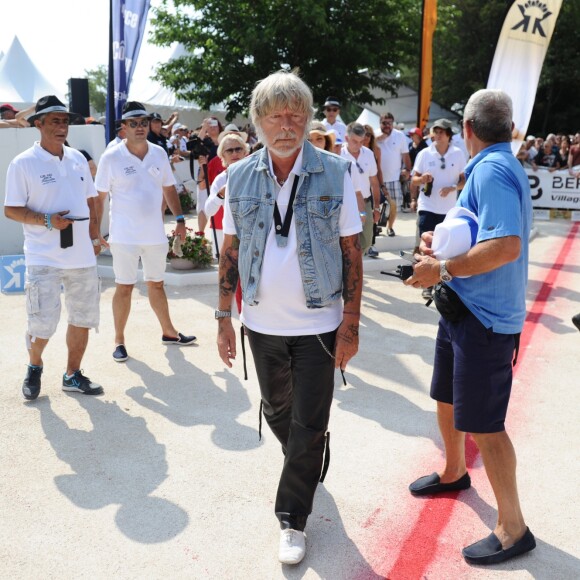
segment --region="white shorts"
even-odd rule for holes
[[[68,324],[81,328],[98,328],[99,320],[100,284],[96,266],[86,268],[64,269],[47,266],[28,266],[26,272],[26,282],[25,287],[28,324],[28,335],[33,338],[49,339],[55,332],[60,318],[61,310],[61,286],[64,290],[65,304],[68,315]]]
[[[201,189],[198,185],[197,196],[197,200],[196,205],[198,216],[200,212],[205,214],[204,208],[208,198],[208,193],[207,189]]]
[[[113,268],[115,276],[115,280],[116,284],[132,285],[137,282],[139,259],[141,259],[143,270],[143,277],[145,281],[160,282],[164,280],[164,275],[166,268],[166,261],[169,248],[168,243],[152,245],[144,245],[122,244],[110,243],[110,250],[113,257]]]

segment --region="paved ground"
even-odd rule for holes
[[[580,515],[574,486],[578,481],[580,336],[569,320],[580,308],[580,246],[576,226],[564,221],[540,224],[531,252],[528,320],[516,373],[508,426],[518,453],[519,484],[526,521],[538,539],[538,548],[531,554],[492,569],[471,568],[462,561],[459,548],[488,534],[496,516],[494,501],[475,447],[468,445],[473,487],[459,495],[421,501],[407,494],[408,482],[439,467],[441,450],[433,404],[428,395],[437,313],[425,307],[418,293],[379,273],[380,268],[392,269],[398,260],[366,263],[360,352],[347,372],[348,387],[338,381],[331,420],[332,458],[326,482],[320,486],[308,527],[308,557],[296,568],[281,566],[276,560],[278,532],[272,506],[283,455],[266,427],[261,442],[258,438],[258,388],[251,361],[248,382],[243,381],[241,357],[232,371],[225,370],[216,353],[213,312],[216,302],[215,285],[168,286],[172,314],[180,330],[197,334],[200,346],[183,349],[162,346],[157,325],[141,285],[136,290],[127,335],[130,359],[125,365],[112,362],[112,281],[104,279],[101,328],[92,338],[83,366],[87,374],[106,388],[103,397],[78,397],[59,390],[64,363],[64,323],[46,351],[43,389],[38,401],[24,404],[19,391],[25,368],[23,295],[0,295],[3,388],[0,392],[0,460],[3,472],[0,500],[0,578],[193,578],[464,579],[571,579],[580,577],[580,551],[576,529]],[[394,239],[380,239],[381,248],[412,247],[412,216],[403,216]]]

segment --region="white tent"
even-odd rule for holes
[[[381,105],[373,104],[374,105],[366,104],[362,112],[357,121],[363,124],[368,124],[378,130],[380,115],[388,112],[392,113],[397,124],[403,123],[407,130],[416,126],[417,120],[418,94],[415,90],[403,84],[398,90],[396,95],[376,90],[374,96],[385,98],[385,103]],[[433,101],[431,102],[429,120],[431,122],[444,118],[457,122],[459,118],[457,114],[444,108]]]
[[[61,101],[65,102],[66,98],[64,94],[56,89],[41,73],[34,64],[24,49],[18,38],[14,37],[12,44],[0,62],[0,101],[10,103],[19,108],[23,108],[37,102],[41,97],[52,94],[57,96]]]

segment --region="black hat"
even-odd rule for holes
[[[34,122],[43,115],[50,113],[65,113],[69,115],[69,120],[71,124],[77,121],[79,117],[78,113],[69,112],[64,104],[54,95],[50,95],[40,98],[37,102],[35,108],[35,114],[28,117],[27,121],[34,126]],[[83,119],[83,125],[84,123],[84,117]]]
[[[337,98],[338,97],[330,96],[328,97],[327,97],[325,102],[323,106],[326,107],[330,106],[334,106],[339,108],[342,106]]]
[[[134,118],[151,118],[151,114],[148,114],[143,104],[139,102],[135,101],[127,101],[123,107],[121,120],[126,120]]]
[[[155,120],[159,121],[163,121],[163,120],[160,114],[156,112],[152,113],[151,112],[150,117],[151,121]]]

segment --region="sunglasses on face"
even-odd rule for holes
[[[232,148],[224,149],[224,153],[232,154],[235,153],[241,153],[243,152],[243,148],[241,147],[234,147]]]
[[[149,119],[142,119],[141,121],[131,120],[132,121],[127,121],[127,124],[130,128],[134,129],[138,127],[148,127],[149,125]]]
[[[326,108],[325,110],[328,112],[338,112],[339,109],[337,108]]]

